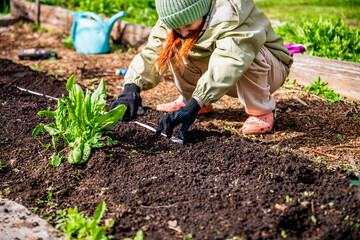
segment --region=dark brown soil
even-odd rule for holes
[[[247,239],[282,239],[286,235],[288,239],[359,239],[360,212],[359,203],[359,187],[349,186],[350,180],[356,178],[351,172],[360,166],[360,105],[344,101],[332,104],[302,90],[302,85],[286,85],[274,94],[277,101],[278,117],[272,133],[259,136],[243,136],[238,132],[247,116],[235,98],[224,97],[214,104],[215,110],[211,113],[199,117],[189,131],[186,145],[175,144],[163,137],[157,138],[150,131],[131,123],[119,123],[108,135],[119,141],[118,145],[94,149],[88,164],[75,167],[64,161],[58,169],[48,164],[53,150],[44,147],[52,141],[45,132],[35,139],[30,134],[39,123],[50,123],[49,119],[37,117],[36,113],[49,107],[54,109],[57,102],[20,91],[17,86],[56,97],[66,94],[65,80],[74,74],[78,83],[93,90],[102,78],[106,81],[109,101],[121,92],[122,77],[106,74],[81,75],[81,68],[103,70],[126,69],[137,50],[125,49],[119,52],[119,46],[113,46],[113,53],[97,55],[85,55],[77,53],[74,48],[64,49],[61,42],[62,34],[37,30],[29,23],[22,23],[0,30],[0,59],[0,146],[2,167],[0,171],[0,191],[7,197],[30,208],[39,207],[37,214],[46,218],[57,210],[76,206],[91,215],[100,201],[105,200],[107,205],[106,219],[117,218],[112,233],[118,239],[135,236],[136,232],[142,228],[146,239],[184,239],[185,234],[192,234],[195,239],[224,239],[238,236]],[[156,104],[176,99],[178,93],[171,76],[166,75],[157,88],[141,93],[147,114],[137,120],[155,127],[163,113],[154,111]],[[19,49],[34,48],[57,51],[61,58],[56,60],[22,61],[16,56]],[[53,204],[37,203],[38,199],[46,199],[48,187],[52,187]],[[339,166],[352,171],[339,170]]]
[[[152,132],[132,123],[119,122],[108,135],[119,141],[116,146],[107,146],[94,150],[90,159],[85,165],[77,166],[64,162],[57,168],[48,164],[53,150],[44,148],[52,141],[46,133],[41,134],[39,139],[34,139],[31,135],[32,130],[41,122],[46,123],[50,120],[36,116],[37,111],[55,107],[56,102],[18,90],[16,85],[57,97],[66,94],[65,82],[2,58],[0,64],[0,79],[1,153],[0,160],[4,166],[0,171],[0,188],[7,197],[30,208],[39,207],[37,214],[47,217],[47,213],[54,214],[56,210],[77,206],[90,215],[103,199],[107,205],[105,219],[117,219],[111,233],[118,239],[134,236],[139,229],[144,230],[145,239],[184,239],[186,234],[192,234],[194,239],[224,239],[236,236],[246,239],[281,239],[286,235],[288,239],[358,239],[360,235],[360,197],[359,188],[349,184],[351,179],[357,178],[351,172],[338,169],[329,171],[324,164],[310,162],[307,158],[296,155],[289,149],[277,149],[272,142],[253,140],[225,130],[211,123],[202,124],[202,116],[189,131],[185,145],[174,143],[163,137],[155,137]],[[301,131],[301,124],[291,119],[291,115],[280,119],[274,131],[285,131],[296,127]],[[162,114],[148,107],[146,115],[137,120],[155,127]],[[54,196],[51,205],[36,202],[40,199],[46,199],[49,186]],[[221,113],[225,120],[236,116],[232,112]],[[286,114],[286,102],[280,104],[280,110]],[[221,112],[215,111],[210,117],[217,118]],[[3,191],[10,186],[10,191]],[[246,117],[240,114],[239,119]]]

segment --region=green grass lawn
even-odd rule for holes
[[[268,18],[274,20],[278,20],[282,22],[295,21],[301,21],[304,19],[318,19],[320,16],[324,19],[331,17],[340,18],[346,23],[350,26],[360,26],[360,0],[260,0],[254,2],[260,9],[264,11]]]
[[[331,16],[335,18],[341,18],[344,22],[350,26],[360,26],[360,0],[255,0],[256,5],[265,12],[269,19],[278,20],[282,22],[295,21],[301,21],[304,19],[315,19],[321,17],[325,19]],[[84,0],[40,0],[41,4],[56,5],[70,9],[75,11],[80,10],[96,12],[102,16],[110,16],[122,10],[126,12],[126,16],[123,20],[143,25],[152,26],[157,22],[157,16],[154,0],[98,0],[94,1]],[[0,6],[0,12],[8,10],[8,0],[3,0]],[[27,0],[33,2],[36,0]]]

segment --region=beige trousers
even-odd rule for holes
[[[272,95],[275,91],[281,87],[285,80],[289,72],[288,68],[270,52],[267,48],[263,46],[258,53],[247,71],[227,93],[226,95],[233,97],[238,97],[241,104],[245,107],[245,111],[250,115],[254,115],[256,116],[268,113],[275,109],[275,101]],[[202,74],[207,70],[208,66],[206,63],[194,61],[186,61],[185,65],[174,71],[170,65],[170,67],[174,76],[176,85],[184,102],[187,102],[191,98],[197,83]]]

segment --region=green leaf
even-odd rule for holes
[[[50,165],[51,163],[52,165],[57,167],[60,166],[61,163],[64,157],[65,156],[59,156],[59,154],[53,153],[53,155],[51,157]]]
[[[35,127],[32,133],[32,136],[35,137],[39,132],[44,130],[44,125],[42,124],[38,125],[40,126]]]
[[[143,240],[143,232],[140,230],[139,230],[136,235],[134,239],[135,240]]]
[[[67,91],[71,91],[75,84],[75,78],[73,74],[68,80],[66,86]]]
[[[104,213],[106,208],[106,204],[105,201],[102,201],[97,208],[94,214],[94,220],[96,224],[98,224],[103,216]]]
[[[105,233],[105,231],[103,227],[97,227],[91,238],[91,240],[100,240],[107,239]]]
[[[125,105],[119,105],[119,106],[104,114],[99,117],[99,122],[102,123],[106,123],[105,125],[100,128],[102,129],[109,128],[115,126],[118,121],[122,118],[126,111],[126,109]]]
[[[71,100],[70,98],[66,97],[64,97],[64,100],[67,106],[68,113],[68,117],[70,120],[75,122],[76,120],[75,109],[75,105]]]
[[[75,85],[75,97],[75,114],[79,127],[83,130],[85,130],[84,110],[85,106],[84,99],[84,94],[80,86],[79,85]]]
[[[336,137],[341,141],[345,141],[344,137],[340,134],[336,134],[338,135]]]
[[[83,153],[84,145],[81,141],[81,138],[77,138],[74,143],[74,144],[69,145],[74,148],[69,154],[68,161],[72,164],[77,164],[82,162],[82,157]],[[72,145],[74,146],[71,146]]]
[[[312,214],[311,219],[315,225],[317,222],[317,220],[315,216],[313,215]]]
[[[98,87],[94,92],[91,97],[92,110],[95,111],[95,110],[99,110],[101,111],[103,106],[105,106],[106,102],[104,99],[104,98],[106,95],[106,91],[104,79],[103,81],[102,79]]]
[[[82,160],[79,164],[87,161],[89,158],[91,154],[91,147],[88,143],[84,143],[84,147],[83,152]]]
[[[66,108],[64,108],[64,103],[62,99],[59,99],[58,102],[57,106],[58,106],[55,112],[55,116],[54,116],[56,123],[56,125],[60,130],[65,131],[67,127],[66,112]]]
[[[53,118],[54,120],[55,116],[55,112],[54,111],[44,110],[42,111],[40,111],[36,114],[40,116],[42,115],[49,118]]]
[[[62,132],[60,131],[59,131],[53,123],[48,124],[50,125],[43,125],[45,131],[46,130],[50,135],[54,136],[52,135],[56,135]]]

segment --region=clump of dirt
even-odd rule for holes
[[[350,185],[350,180],[357,178],[352,172],[339,169],[330,170],[323,164],[311,162],[308,158],[296,154],[289,148],[281,148],[265,137],[254,139],[242,136],[213,123],[204,123],[207,118],[240,119],[247,117],[238,112],[216,110],[208,115],[199,117],[188,133],[185,144],[181,145],[170,141],[164,137],[156,137],[154,133],[133,123],[120,122],[107,134],[119,142],[114,146],[106,146],[93,150],[90,160],[84,165],[71,165],[65,161],[58,167],[49,166],[49,159],[54,149],[44,147],[52,141],[46,133],[42,133],[36,139],[31,136],[32,130],[41,122],[50,122],[50,120],[38,117],[36,113],[49,107],[54,109],[57,102],[20,91],[15,85],[26,86],[30,89],[59,96],[66,94],[65,82],[4,59],[0,59],[0,95],[1,153],[0,160],[4,166],[0,170],[0,190],[10,188],[5,194],[9,198],[30,208],[38,207],[37,215],[44,216],[55,214],[56,210],[75,206],[91,215],[103,199],[107,205],[105,219],[117,219],[111,233],[118,239],[135,236],[137,230],[144,230],[145,239],[184,239],[186,234],[192,234],[194,239],[224,239],[236,236],[248,239],[280,239],[286,237],[290,239],[356,239],[360,237],[360,204],[359,187]],[[287,116],[278,121],[275,132],[302,130],[301,125],[286,109],[285,100],[279,107]],[[147,113],[136,120],[155,127],[162,113],[146,106]],[[52,204],[38,203],[38,199],[46,199],[49,191],[53,193]],[[293,103],[292,109],[304,107]],[[308,116],[297,116],[303,122]]]

